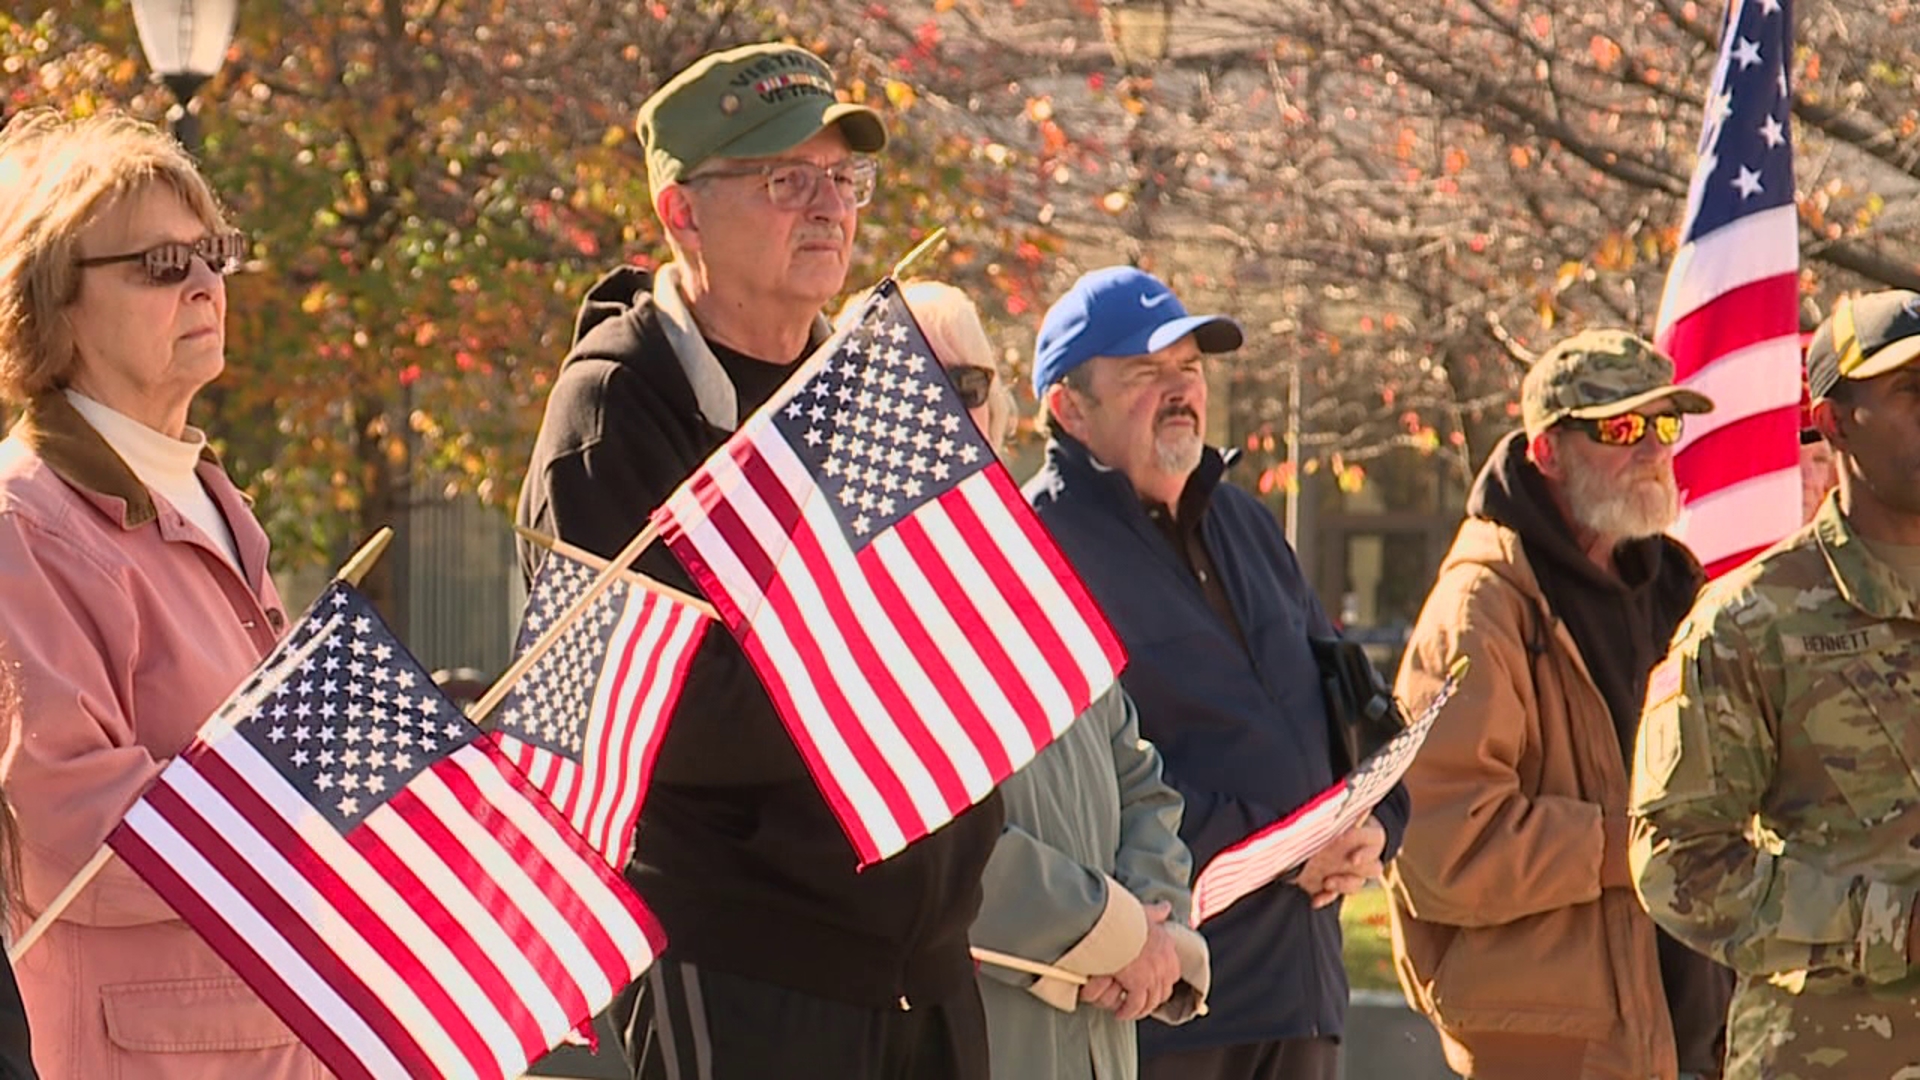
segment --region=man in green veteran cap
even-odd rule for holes
[[[1811,342],[1806,361],[1815,424],[1835,450],[1840,480],[1808,525],[1710,587],[1677,632],[1671,652],[1650,679],[1634,769],[1632,865],[1638,888],[1653,917],[1678,938],[1733,967],[1740,976],[1729,1016],[1727,1078],[1879,1080],[1920,1075],[1920,974],[1915,973],[1916,899],[1920,893],[1920,477],[1920,293],[1885,291],[1841,301]]]
[[[669,940],[662,958],[613,1008],[633,1073],[648,1080],[760,1078],[984,1080],[987,1070],[985,1023],[967,945],[984,868],[1002,827],[997,793],[898,855],[856,874],[857,857],[740,649],[723,629],[709,628],[691,666],[679,707],[663,738],[626,874],[662,921]],[[776,391],[829,330],[819,313],[844,287],[859,210],[870,201],[886,133],[874,111],[838,100],[830,67],[810,52],[787,44],[759,44],[706,55],[653,92],[636,116],[654,207],[673,257],[654,273],[622,265],[593,286],[579,310],[573,346],[554,385],[519,501],[519,523],[605,557],[620,551],[672,491]],[[641,571],[692,593],[699,589],[658,544],[638,562]],[[523,542],[522,569],[531,579],[546,549]]]

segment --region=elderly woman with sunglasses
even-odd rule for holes
[[[1196,1015],[1210,982],[1205,940],[1187,926],[1191,856],[1177,832],[1184,802],[1162,779],[1158,750],[1140,738],[1134,706],[1117,687],[1088,707],[1060,737],[1000,788],[1007,819],[983,877],[983,901],[969,936],[976,947],[1053,966],[1088,978],[1085,986],[985,963],[980,982],[995,1080],[1121,1080],[1138,1075],[1135,1023],[1147,1015],[1177,1025]],[[960,290],[938,282],[916,281],[903,284],[902,296],[980,430],[996,448],[1002,447],[1013,426],[1014,403],[974,304]]]
[[[17,698],[0,710],[0,783],[16,807],[23,844],[23,887],[29,911],[43,909],[89,859],[137,796],[275,642],[287,619],[267,569],[268,539],[188,416],[193,397],[224,369],[226,274],[243,251],[207,184],[178,145],[150,125],[114,115],[69,122],[41,110],[16,116],[0,135],[0,396],[21,415],[0,447],[0,659],[16,678]],[[16,965],[42,1076],[52,1080],[110,1077],[311,1078],[324,1074],[316,1059],[174,910],[121,862],[111,859]]]

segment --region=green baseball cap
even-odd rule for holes
[[[866,107],[838,101],[831,68],[815,54],[794,45],[763,43],[709,53],[659,87],[640,107],[634,125],[647,157],[649,184],[655,193],[678,181],[703,162],[716,157],[749,158],[777,154],[802,143],[831,125],[838,125],[852,151],[876,153],[886,145],[887,134],[878,113]]]
[[[1713,402],[1703,394],[1673,384],[1674,364],[1651,343],[1622,329],[1585,330],[1563,341],[1541,356],[1528,371],[1522,385],[1522,412],[1526,435],[1531,440],[1562,419],[1599,419],[1625,414],[1660,399],[1670,399],[1681,413],[1707,413],[1714,408]]]
[[[1806,353],[1805,368],[1811,400],[1825,399],[1841,380],[1867,380],[1895,370],[1920,357],[1920,294],[1905,290],[1889,290],[1841,299],[1831,315],[1817,328]]]

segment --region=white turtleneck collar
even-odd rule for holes
[[[188,425],[180,439],[170,437],[69,387],[63,392],[68,401],[126,463],[138,479],[201,530],[237,569],[241,563],[230,527],[195,471],[207,442],[204,432]]]

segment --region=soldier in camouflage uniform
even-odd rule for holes
[[[1914,969],[1914,907],[1920,891],[1920,480],[1920,329],[1920,294],[1896,290],[1842,302],[1811,343],[1807,366],[1816,423],[1837,453],[1841,481],[1807,526],[1708,588],[1650,681],[1634,766],[1632,864],[1641,897],[1662,927],[1740,973],[1729,1025],[1728,1078],[1877,1080],[1920,1077],[1920,976]]]

